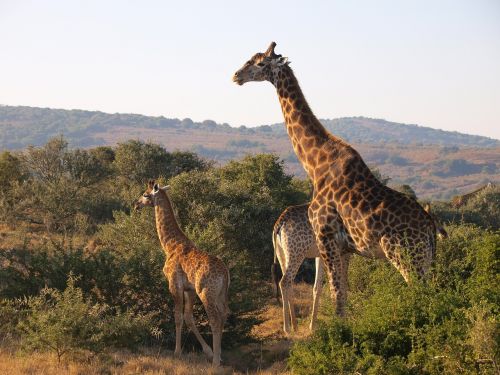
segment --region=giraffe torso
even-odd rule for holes
[[[192,290],[199,293],[210,284],[222,284],[218,287],[223,287],[222,283],[224,279],[228,280],[228,272],[226,267],[220,259],[192,246],[186,245],[179,245],[167,249],[168,253],[164,268],[164,272],[170,283],[174,283],[183,290],[187,291]],[[226,276],[221,279],[221,275]]]

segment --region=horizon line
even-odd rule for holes
[[[74,111],[95,112],[110,115],[122,114],[123,115],[132,115],[155,118],[176,119],[181,121],[185,119],[189,119],[195,123],[202,123],[205,121],[212,121],[219,126],[227,125],[234,129],[238,129],[242,127],[249,129],[253,129],[265,126],[270,126],[284,124],[284,121],[280,122],[271,123],[252,126],[242,124],[240,125],[232,125],[227,122],[218,122],[209,118],[200,121],[196,121],[189,117],[184,118],[176,117],[167,117],[164,115],[156,115],[128,112],[109,112],[100,110],[96,110],[76,108],[63,108],[45,107],[25,105],[18,105],[4,104],[0,103],[0,107],[22,107],[38,109],[60,110],[65,111]],[[350,116],[323,118],[316,117],[320,120],[334,120],[358,118],[383,121],[393,124],[396,124],[406,126],[416,126],[422,128],[426,128],[442,132],[462,134],[469,136],[485,138],[500,142],[500,139],[489,136],[461,132],[456,130],[446,130],[418,124],[414,123],[409,123],[399,122],[383,119],[385,118],[377,118],[360,115],[355,116]]]

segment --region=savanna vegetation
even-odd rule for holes
[[[228,373],[272,366],[272,359],[264,360],[267,342],[256,333],[255,327],[265,327],[269,306],[276,306],[274,318],[280,319],[281,313],[273,300],[269,272],[273,256],[271,237],[273,223],[286,206],[307,202],[311,193],[309,184],[286,173],[279,157],[269,154],[252,155],[219,166],[191,152],[170,152],[155,143],[127,141],[112,147],[103,146],[87,149],[70,148],[65,138],[55,137],[42,146],[0,153],[0,358],[51,358],[63,364],[85,363],[85,373],[124,372],[166,371],[174,339],[172,303],[162,271],[164,259],[157,237],[152,210],[132,211],[132,204],[141,194],[149,177],[169,185],[178,218],[187,235],[201,248],[222,258],[231,271],[230,304],[231,312],[223,338],[223,361],[232,366]],[[350,272],[350,292],[347,318],[341,321],[333,316],[327,288],[322,306],[322,323],[315,335],[296,338],[288,355],[288,345],[279,359],[284,364],[273,372],[289,371],[301,374],[402,374],[473,373],[494,374],[499,372],[499,286],[498,265],[500,241],[498,229],[500,191],[496,188],[474,198],[457,210],[445,201],[434,205],[436,214],[446,223],[450,238],[440,241],[432,277],[426,284],[407,286],[397,272],[386,263],[355,257]],[[195,318],[203,335],[210,334],[203,308],[197,305]],[[183,353],[200,351],[196,340],[185,331]],[[201,373],[205,367],[197,358],[183,373]],[[274,344],[285,341],[277,329],[267,336]],[[138,356],[129,362],[116,359],[125,351]],[[300,274],[306,281],[312,269],[306,267]],[[402,185],[399,190],[415,194],[409,185]],[[129,367],[140,357],[144,367]],[[248,351],[257,341],[259,350]],[[182,357],[174,363],[181,369]]]

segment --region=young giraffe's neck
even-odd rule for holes
[[[329,134],[311,110],[304,96],[296,78],[292,70],[288,65],[284,65],[278,71],[274,73],[271,81],[276,88],[285,121],[287,132],[291,140],[296,155],[310,177],[313,177],[314,169],[318,162],[318,153],[314,150],[319,150],[323,144],[329,141],[336,141],[343,142]]]
[[[181,230],[177,222],[170,200],[165,192],[160,190],[157,194],[155,206],[155,217],[158,236],[163,249],[167,254],[179,244],[188,244],[190,241]]]

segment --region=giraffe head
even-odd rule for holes
[[[424,209],[431,217],[434,220],[436,228],[436,231],[439,238],[444,239],[448,238],[448,234],[443,225],[440,219],[431,211],[431,207],[429,203],[425,203]]]
[[[289,63],[287,58],[277,54],[273,51],[277,43],[272,42],[268,48],[264,53],[257,53],[250,58],[233,76],[233,81],[239,85],[242,85],[247,82],[254,81],[262,81],[266,80],[272,82],[274,81],[273,77],[281,68]]]
[[[149,180],[145,191],[140,198],[136,201],[134,205],[134,209],[139,210],[146,206],[153,207],[155,206],[157,198],[161,191],[165,192],[168,186],[160,188],[158,183],[154,180]]]

